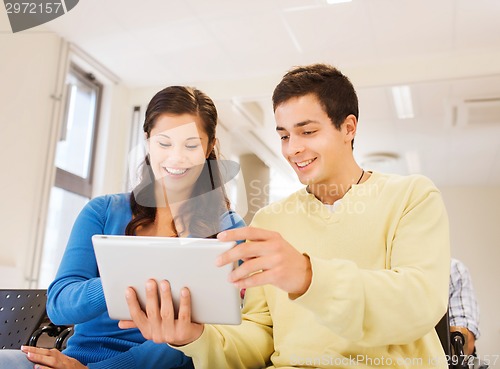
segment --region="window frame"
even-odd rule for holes
[[[97,142],[99,127],[100,113],[102,101],[103,88],[103,84],[97,81],[93,74],[85,71],[73,63],[69,64],[68,74],[72,74],[77,78],[79,82],[83,83],[96,92],[96,102],[93,119],[94,123],[92,136],[90,144],[91,148],[87,177],[85,178],[69,172],[56,166],[56,170],[54,186],[85,197],[90,199],[92,196],[95,162],[97,147]],[[64,111],[64,116],[63,120],[64,124],[62,128],[61,135],[63,135],[67,124],[69,113],[69,94],[67,94]]]

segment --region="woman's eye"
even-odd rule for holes
[[[169,147],[172,145],[169,143],[158,142],[158,144],[162,147]]]
[[[200,146],[198,145],[186,145],[186,148],[191,149],[196,149]]]

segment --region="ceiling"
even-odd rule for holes
[[[349,3],[328,5],[325,0],[185,0],[181,1],[165,0],[84,0],[67,14],[47,24],[49,30],[56,32],[85,51],[118,76],[123,83],[133,88],[174,84],[189,84],[198,86],[216,98],[223,126],[234,135],[233,149],[241,152],[254,151],[269,165],[290,173],[280,154],[270,103],[270,93],[282,75],[293,66],[316,62],[335,64],[349,76],[358,90],[360,103],[360,119],[355,145],[355,156],[364,167],[402,173],[424,173],[441,186],[500,186],[500,21],[500,2],[495,0],[354,0]],[[392,85],[410,85],[416,117],[409,119],[398,119],[391,95]]]

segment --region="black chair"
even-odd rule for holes
[[[55,325],[51,321],[47,321],[43,324],[36,330],[33,333],[29,339],[28,344],[30,346],[39,346],[38,342],[41,336],[45,335],[53,339],[50,345],[51,348],[55,348],[61,351],[66,348],[66,342],[69,337],[73,334],[73,326]]]
[[[451,332],[450,329],[448,312],[447,311],[435,327],[437,333],[441,342],[443,349],[448,360],[448,367],[451,369],[471,369],[469,368],[485,369],[489,367],[475,358],[475,357],[466,355],[464,351],[465,338],[462,333],[457,331]]]
[[[33,332],[40,326],[46,315],[46,290],[42,289],[8,290],[0,289],[0,349],[18,349],[23,345],[27,344]]]
[[[28,289],[10,290],[0,289],[0,349],[18,349],[23,345],[37,346],[40,338],[44,335],[50,337],[49,343],[45,347],[61,350],[65,348],[66,339],[73,333],[73,326],[62,326],[54,325],[49,319],[46,314],[46,305],[47,297],[45,289]]]
[[[449,316],[447,311],[446,313],[437,324],[435,327],[435,329],[437,333],[446,356],[448,359],[451,355],[451,346],[450,333]]]
[[[448,310],[445,315],[441,319],[438,323],[435,328],[440,340],[448,362],[448,367],[451,369],[468,369],[467,358],[464,354],[463,349],[463,335],[461,340],[454,334],[456,332],[450,333],[449,317]]]

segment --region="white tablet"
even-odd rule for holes
[[[129,285],[134,288],[143,307],[145,302],[145,284],[148,279],[168,280],[171,284],[175,313],[177,313],[181,287],[188,287],[191,293],[192,309],[192,320],[199,323],[236,325],[241,323],[241,301],[239,290],[228,281],[228,275],[235,266],[229,265],[218,267],[214,264],[217,256],[234,246],[235,242],[222,242],[214,239],[157,237],[125,236],[94,235],[92,239],[109,315],[112,319],[123,320],[131,320],[124,292]]]

